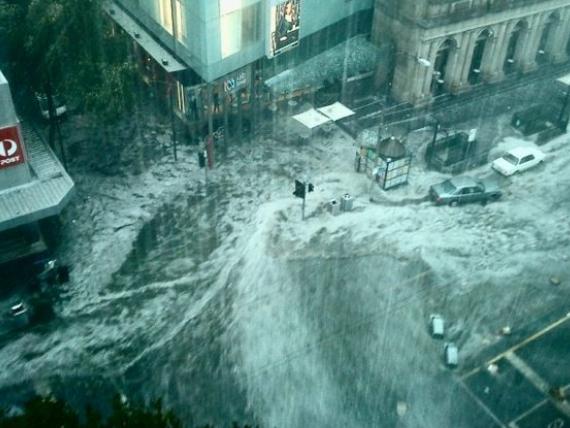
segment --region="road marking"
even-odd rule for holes
[[[532,335],[505,351],[501,353],[484,363],[484,367],[488,367],[489,364],[495,363],[504,357],[508,354],[516,351],[531,342],[542,336],[548,332],[562,324],[570,319],[570,311],[565,316],[554,322],[546,327],[540,331]],[[470,377],[482,370],[482,366],[480,366],[461,376],[461,380],[465,380]]]
[[[517,427],[516,422],[521,421],[519,420],[523,419],[548,402],[548,400],[544,399],[537,404],[532,407],[515,418],[509,425],[510,427],[512,423],[515,428]]]
[[[526,379],[530,381],[533,385],[548,397],[550,397],[550,385],[543,379],[524,361],[511,351],[505,357],[516,369],[524,375]],[[570,405],[567,403],[552,399],[550,400],[558,410],[570,418]]]
[[[459,378],[455,378],[457,382],[467,393],[493,420],[494,422],[502,428],[507,428],[498,418],[470,389],[463,381],[463,380]]]
[[[546,327],[542,330],[529,337],[506,351],[500,354],[494,358],[488,361],[488,364],[493,363],[497,361],[505,356],[510,353],[512,353],[531,342],[542,336],[548,332],[562,324],[570,319],[570,311],[565,316]]]

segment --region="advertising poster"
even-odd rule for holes
[[[271,9],[271,56],[277,55],[285,51],[298,45],[299,41],[300,4],[300,0],[287,0],[274,5]]]
[[[24,163],[25,160],[22,145],[20,139],[18,128],[17,125],[0,129],[0,169],[2,169],[18,165]]]

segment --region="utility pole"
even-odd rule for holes
[[[431,166],[431,161],[433,156],[433,152],[435,149],[438,133],[440,128],[440,124],[438,120],[436,118],[435,120],[436,122],[434,126],[434,130],[433,137],[431,143],[427,148],[426,153],[426,160],[428,168],[432,167]]]
[[[303,191],[304,191],[304,195],[302,201],[302,219],[304,222],[305,218],[305,214],[306,198],[306,184],[304,184]]]
[[[173,151],[174,161],[177,162],[177,139],[175,123],[174,106],[174,102],[172,92],[173,92],[172,87],[167,81],[167,88],[169,96],[170,111],[171,133],[171,142],[173,146]]]

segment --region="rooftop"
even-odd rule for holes
[[[0,231],[9,229],[59,214],[71,197],[74,186],[73,182],[53,152],[39,137],[33,130],[25,125],[21,124],[22,133],[26,146],[28,162],[32,173],[32,181],[23,185],[9,188],[0,192]]]

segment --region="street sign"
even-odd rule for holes
[[[235,90],[236,86],[236,79],[234,78],[229,78],[231,79],[227,79],[224,83],[224,88],[226,92],[232,92]]]
[[[23,149],[17,125],[0,129],[0,169],[11,167],[24,163],[25,161]]]

